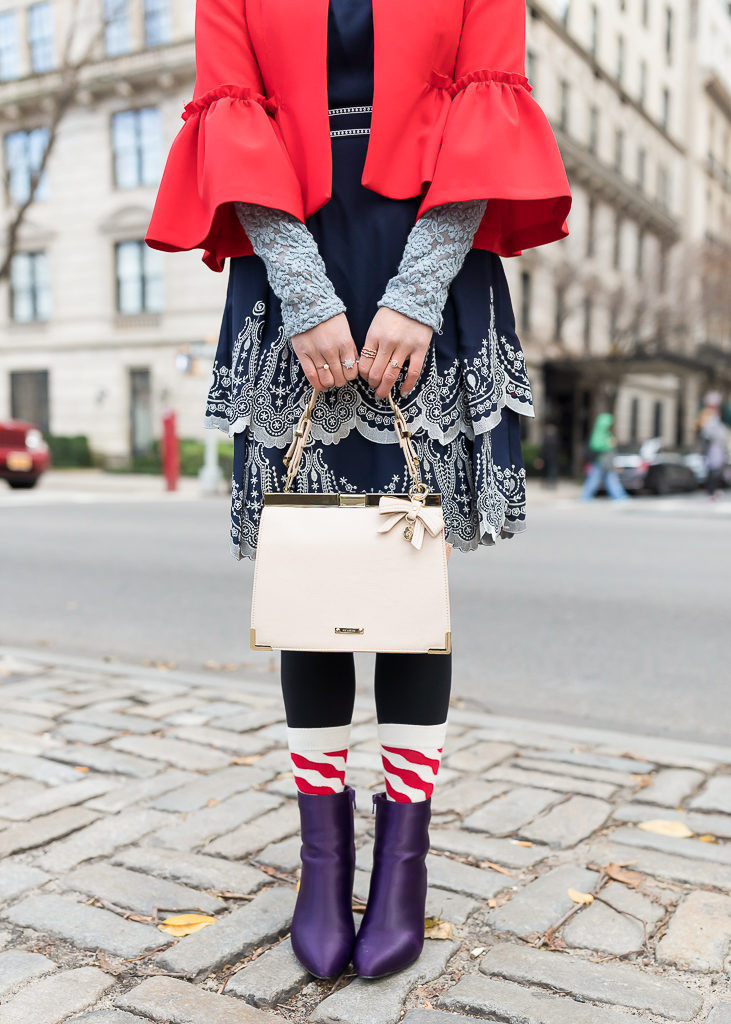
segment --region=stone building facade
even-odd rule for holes
[[[594,413],[614,401],[620,441],[662,435],[668,443],[689,443],[699,394],[709,382],[728,384],[729,318],[722,291],[708,286],[729,252],[730,15],[723,0],[527,0],[527,73],[536,98],[553,122],[575,196],[567,239],[504,261],[536,401],[537,418],[524,424],[528,440],[539,441],[547,418],[558,423],[569,464],[575,468]],[[159,435],[161,413],[175,407],[182,436],[202,437],[202,408],[211,353],[219,328],[228,274],[214,274],[202,265],[199,251],[166,255],[146,248],[143,241],[163,161],[194,82],[193,0],[81,0],[82,22],[69,30],[73,0],[0,0],[0,128],[5,186],[0,199],[5,235],[49,138],[48,127],[62,84],[66,40],[75,58],[84,57],[76,99],[59,123],[36,196],[23,220],[7,280],[0,280],[0,415],[29,417],[54,434],[87,434],[94,449],[113,461],[123,461]]]

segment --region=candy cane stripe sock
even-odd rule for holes
[[[298,790],[311,795],[322,795],[342,792],[345,784],[345,773],[351,726],[347,725],[321,728],[303,728],[287,727],[287,735],[295,782]]]
[[[417,802],[431,798],[445,742],[447,721],[441,724],[429,726],[391,723],[378,723],[378,734],[385,779],[386,799],[398,802]]]

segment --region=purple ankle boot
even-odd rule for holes
[[[353,962],[358,975],[369,978],[381,977],[399,970],[413,963],[421,953],[424,941],[424,920],[427,885],[426,855],[429,849],[428,827],[431,814],[431,799],[412,803],[388,801],[385,792],[372,796],[376,814],[373,865],[367,906],[356,939]]]
[[[298,793],[302,839],[301,854],[302,866],[300,883],[291,928],[292,948],[299,961],[310,973],[319,978],[331,978],[339,975],[352,958],[355,935],[352,907],[352,893],[355,863],[354,832],[354,790],[347,785],[341,793],[318,795]]]

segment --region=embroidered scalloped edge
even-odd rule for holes
[[[276,101],[261,94],[248,87],[239,86],[231,84],[222,84],[204,93],[196,99],[190,101],[185,105],[180,117],[185,121],[197,114],[204,113],[214,101],[223,98],[231,98],[241,100],[245,102],[256,102],[269,114],[274,114],[278,107]]]
[[[508,394],[504,384],[498,406],[489,415],[474,421],[468,421],[461,417],[447,430],[442,430],[435,424],[425,421],[423,411],[408,421],[408,428],[414,435],[423,430],[429,438],[443,444],[451,443],[459,434],[464,433],[471,439],[494,428],[500,421],[503,408],[507,407],[521,415],[535,418],[535,410],[531,402],[523,401]],[[311,439],[327,444],[333,444],[345,438],[353,429],[357,429],[362,436],[377,443],[385,444],[398,443],[395,431],[371,428],[354,412],[350,419],[342,423],[335,432],[323,432],[317,422],[313,421],[311,431]],[[236,433],[251,428],[251,416],[240,417],[232,423],[224,417],[209,413],[204,416],[204,427],[208,429],[220,429],[232,439]],[[279,448],[289,447],[291,436],[272,437],[267,433],[262,434],[254,427],[254,440]]]
[[[526,76],[516,72],[508,72],[486,69],[483,69],[467,73],[454,81],[446,90],[452,98],[459,92],[464,90],[469,84],[483,82],[497,82],[515,86],[519,86],[531,92],[532,88]]]

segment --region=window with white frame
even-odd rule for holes
[[[159,182],[161,169],[162,157],[161,126],[159,109],[155,107],[147,107],[116,112],[112,117],[112,139],[115,183],[118,188],[132,188],[140,186],[154,186]]]
[[[161,45],[170,41],[172,33],[170,10],[170,0],[144,0],[144,25],[145,45],[149,47]]]
[[[7,133],[4,138],[5,171],[9,197],[15,204],[25,203],[30,196],[32,176],[39,171],[48,142],[49,135],[48,128],[40,127],[32,130],[23,130]],[[45,171],[41,176],[36,188],[34,198],[42,201],[48,199],[48,185]]]
[[[108,56],[116,56],[131,51],[131,30],[129,6],[129,0],[104,0],[104,16],[105,48]]]
[[[52,4],[47,0],[33,4],[28,9],[28,37],[32,70],[39,74],[52,70],[55,66],[54,26]]]
[[[13,79],[20,76],[19,41],[18,20],[16,11],[11,10],[0,12],[0,80],[7,80]]]
[[[24,323],[49,320],[51,310],[50,279],[47,255],[43,250],[35,252],[18,252],[13,255],[10,268],[10,315],[13,322]]]
[[[118,242],[115,246],[116,272],[116,307],[118,312],[124,315],[135,315],[143,313],[157,313],[162,311],[163,301],[162,253],[147,246],[143,239]]]

